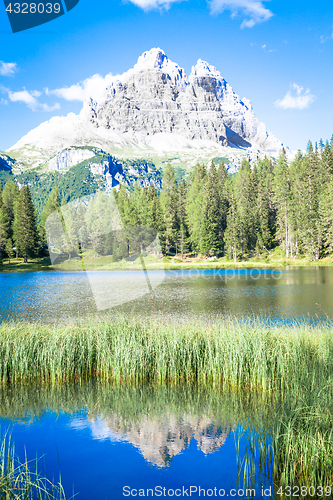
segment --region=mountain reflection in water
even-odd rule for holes
[[[143,415],[139,423],[130,419],[122,420],[117,413],[106,416],[92,417],[88,415],[88,419],[74,419],[70,426],[81,429],[85,427],[90,427],[93,439],[117,441],[127,441],[134,445],[141,453],[147,462],[160,467],[165,467],[169,466],[173,458],[191,445],[193,437],[197,443],[197,447],[205,454],[213,453],[224,444],[232,427],[227,424],[223,427],[216,425],[213,419],[204,415],[192,414],[174,415],[166,409],[165,413],[160,419],[147,415]]]
[[[60,465],[62,483],[67,493],[78,492],[78,500],[113,500],[121,498],[123,485],[132,485],[152,488],[158,484],[172,488],[199,484],[205,488],[218,487],[228,489],[242,483],[243,473],[236,465],[242,463],[248,445],[247,438],[243,439],[242,429],[254,429],[269,428],[276,414],[275,404],[252,394],[226,394],[210,386],[202,387],[188,385],[175,387],[142,385],[138,387],[123,385],[115,386],[107,383],[87,382],[88,383],[49,386],[43,385],[0,388],[0,426],[3,434],[9,427],[18,457],[24,460],[26,450],[30,461],[42,456],[43,468],[50,477],[57,477]],[[265,479],[260,473],[250,479],[258,488],[271,482],[270,471]]]

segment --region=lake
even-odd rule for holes
[[[325,319],[333,316],[333,267],[284,268],[273,270],[211,270],[149,271],[149,286],[147,286],[143,274],[128,271],[91,273],[67,272],[0,273],[0,293],[2,298],[0,306],[0,321],[6,321],[10,319],[49,322],[69,320],[89,316],[119,313],[128,316],[136,316],[184,318],[192,317],[212,318],[217,316],[258,317],[276,322],[287,322],[309,318],[314,319]]]
[[[115,500],[136,496],[187,497],[190,491],[192,498],[213,497],[245,498],[244,462],[257,431],[269,432],[279,407],[271,402],[249,397],[246,401],[211,388],[179,387],[114,387],[108,384],[88,383],[78,386],[74,384],[61,387],[46,386],[6,388],[0,390],[0,421],[2,434],[9,428],[18,454],[23,461],[26,449],[29,460],[41,455],[40,468],[51,479],[57,480],[60,473],[68,498],[75,491],[78,500]],[[212,322],[216,317],[241,317],[251,319],[259,316],[264,321],[287,325],[296,321],[321,322],[333,317],[333,267],[304,267],[269,270],[229,270],[149,271],[147,275],[126,271],[97,273],[61,272],[0,273],[0,317],[2,321],[21,320],[48,322],[72,321],[79,318],[121,315],[136,317],[182,320],[197,318]],[[256,465],[257,474],[251,484],[256,493],[249,498],[272,498],[270,470],[260,471],[258,454]]]

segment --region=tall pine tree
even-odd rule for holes
[[[291,202],[290,175],[286,151],[284,147],[279,157],[275,168],[274,187],[274,198],[277,209],[277,237],[286,253],[286,257],[288,258],[292,250],[292,215]]]
[[[221,249],[222,245],[222,241],[220,233],[221,204],[221,185],[219,181],[219,177],[214,162],[212,161],[206,177],[206,181],[203,190],[203,198],[201,214],[201,224],[200,253],[208,255],[216,255]]]
[[[242,244],[240,230],[240,225],[238,215],[236,200],[234,192],[234,182],[231,182],[229,188],[229,207],[227,217],[227,225],[226,230],[224,235],[224,239],[227,251],[229,258],[233,259],[236,264],[237,258],[242,248]]]
[[[172,166],[168,163],[163,174],[163,187],[160,198],[164,217],[164,232],[166,253],[167,251],[171,255],[175,255],[178,249],[179,223],[177,210],[178,204],[178,190],[175,172]]]
[[[252,176],[249,162],[245,159],[243,159],[235,179],[234,186],[234,192],[237,210],[238,232],[240,238],[241,252],[242,255],[254,247],[255,241],[254,209],[253,186],[253,176]]]
[[[37,229],[35,209],[32,200],[30,190],[28,186],[22,186],[19,196],[16,199],[14,205],[14,219],[13,230],[15,244],[18,251],[23,257],[25,263],[30,258],[35,256],[37,251],[38,232]]]
[[[1,190],[0,192],[0,262],[2,262],[3,254],[6,249],[7,241],[8,241],[9,225],[8,217],[7,212],[3,204]]]
[[[190,242],[192,251],[200,252],[201,242],[201,230],[202,214],[203,192],[203,187],[205,183],[206,175],[206,167],[202,164],[198,163],[195,167],[190,179],[190,185],[187,192],[187,217],[190,236],[189,240]]]
[[[8,181],[5,185],[2,194],[3,204],[6,210],[9,224],[8,231],[9,237],[12,238],[13,236],[14,211],[15,199],[19,196],[19,189],[17,185],[14,181]]]
[[[179,226],[178,247],[181,254],[181,259],[183,259],[184,253],[187,253],[189,249],[188,247],[189,241],[189,234],[187,222],[186,204],[187,186],[185,179],[182,179],[182,181],[178,183],[178,214]]]

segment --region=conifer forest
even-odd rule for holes
[[[148,188],[137,184],[129,187],[123,184],[114,192],[123,227],[143,226],[155,229],[158,234],[163,254],[183,256],[189,254],[220,257],[225,256],[235,261],[268,253],[279,246],[287,258],[302,256],[315,261],[333,253],[333,153],[332,142],[320,142],[314,146],[309,142],[306,153],[298,152],[292,161],[288,161],[285,149],[276,160],[266,157],[252,165],[244,158],[236,174],[229,174],[223,162],[217,165],[212,161],[208,167],[198,163],[188,178],[177,181],[173,167],[169,163],[163,171],[163,189],[156,190],[152,181]],[[46,254],[47,245],[45,223],[46,218],[61,206],[62,202],[57,188],[53,188],[46,201],[41,217],[37,216],[29,186],[25,185],[20,188],[11,179],[4,186],[0,195],[0,250],[3,258],[22,257],[26,260],[31,257]],[[72,225],[80,225],[80,231],[85,233],[87,241],[93,238],[95,224],[98,219],[98,206],[96,201],[94,216],[81,204],[72,211]],[[100,245],[94,250],[97,256],[109,251]]]

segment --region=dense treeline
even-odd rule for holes
[[[236,175],[228,175],[224,163],[217,166],[212,162],[208,169],[203,165],[196,165],[189,182],[176,182],[172,167],[168,166],[164,174],[163,188],[159,197],[152,185],[148,189],[136,188],[132,192],[122,185],[116,196],[125,225],[150,225],[158,231],[164,252],[171,254],[189,252],[196,252],[207,256],[226,255],[236,260],[247,255],[256,256],[280,245],[285,252],[287,258],[300,255],[316,260],[333,252],[333,156],[332,143],[321,141],[314,149],[310,142],[305,154],[299,152],[292,162],[288,163],[286,151],[282,151],[276,162],[270,159],[259,160],[252,170],[248,161],[244,158]]]
[[[122,184],[115,195],[124,228],[142,226],[154,228],[158,232],[163,253],[169,255],[195,253],[207,256],[226,255],[236,260],[245,256],[259,255],[279,245],[285,252],[287,258],[300,255],[316,260],[333,252],[333,150],[332,141],[313,146],[309,143],[306,154],[300,153],[288,164],[286,152],[282,151],[277,161],[267,158],[258,161],[252,170],[244,158],[236,175],[229,175],[223,162],[217,166],[212,162],[209,168],[197,163],[188,181],[178,180],[171,165],[166,166],[163,177],[163,188],[159,193],[152,184],[147,189],[136,184],[131,189]],[[28,186],[23,186],[20,191],[13,181],[8,181],[0,195],[0,252],[12,258],[14,246],[17,254],[27,259],[46,249],[45,219],[60,206],[60,197],[57,188],[53,189],[44,209],[39,226]],[[95,256],[108,252],[97,236],[98,204],[104,203],[97,197],[92,218],[90,210],[81,205],[71,209],[73,224],[67,223],[67,232],[81,232],[91,248],[95,249]],[[65,246],[71,246],[68,242],[76,239],[67,237]],[[68,248],[69,259],[73,251]]]

